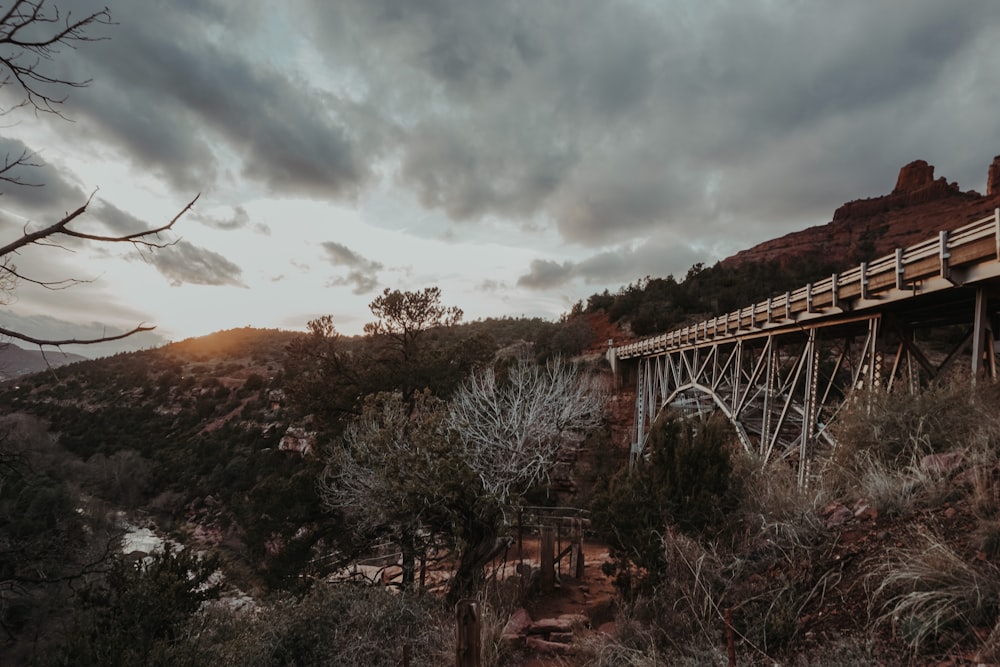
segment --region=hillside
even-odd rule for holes
[[[6,380],[20,376],[62,366],[79,361],[85,360],[85,357],[75,354],[49,350],[44,352],[37,350],[26,350],[13,343],[0,344],[0,381]]]

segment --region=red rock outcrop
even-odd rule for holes
[[[723,260],[722,265],[734,266],[757,262],[777,262],[785,266],[796,261],[821,261],[832,266],[845,268],[863,260],[890,254],[896,247],[906,247],[924,240],[943,230],[950,230],[990,215],[1000,203],[1000,155],[989,168],[988,193],[985,197],[974,191],[961,192],[957,183],[948,183],[945,178],[934,178],[934,167],[923,160],[915,160],[900,170],[894,191],[884,196],[848,202],[837,209],[831,222],[770,240]]]
[[[988,170],[987,189],[987,196],[995,196],[1000,194],[1000,156],[996,156],[993,161]]]

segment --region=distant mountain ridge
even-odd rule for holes
[[[62,366],[87,359],[85,356],[48,349],[44,354],[38,350],[26,350],[12,343],[0,344],[0,382],[24,375],[39,372],[50,368]]]
[[[1000,156],[996,156],[988,169],[987,194],[983,195],[973,190],[962,192],[956,182],[948,183],[944,177],[934,179],[934,167],[923,160],[916,160],[901,168],[895,189],[887,195],[848,202],[836,209],[831,222],[782,236],[741,251],[721,262],[721,266],[732,268],[749,264],[776,262],[784,267],[795,261],[821,259],[824,263],[847,267],[859,262],[890,254],[898,247],[906,247],[927,239],[940,231],[950,230],[991,215],[1000,204]]]

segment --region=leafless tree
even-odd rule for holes
[[[568,444],[568,438],[595,426],[601,420],[607,395],[601,379],[582,374],[578,368],[557,358],[543,367],[524,359],[515,362],[508,370],[506,377],[499,377],[492,367],[475,374],[457,393],[452,402],[451,420],[466,450],[465,458],[478,476],[483,490],[505,506],[513,495],[522,493],[533,485],[547,481],[560,449]]]
[[[62,117],[60,106],[65,100],[65,90],[85,86],[90,81],[62,77],[45,66],[64,48],[74,48],[79,44],[104,39],[89,32],[96,26],[112,24],[108,8],[76,18],[70,12],[64,13],[44,0],[14,0],[6,10],[0,9],[0,91],[16,90],[14,106],[0,110],[0,116],[20,107],[29,107],[37,113],[49,113]],[[0,245],[0,305],[9,303],[19,283],[31,283],[52,290],[59,290],[87,281],[79,279],[43,280],[18,270],[15,258],[21,250],[31,245],[62,247],[69,239],[104,244],[129,244],[141,250],[155,250],[175,243],[162,237],[193,206],[198,197],[193,198],[174,218],[162,225],[122,235],[109,235],[83,231],[78,227],[93,198],[93,194],[82,206],[37,229],[22,228],[20,236]],[[117,340],[154,328],[141,324],[124,333],[88,339],[44,339],[0,326],[0,335],[43,347],[73,344],[89,344]],[[5,155],[0,163],[0,183],[24,187],[37,187],[41,185],[25,179],[21,168],[40,166],[26,148],[16,155]]]

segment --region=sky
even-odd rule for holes
[[[86,281],[56,292],[23,282],[0,304],[0,326],[46,337],[90,337],[155,324],[156,330],[115,345],[71,350],[93,356],[246,326],[303,330],[309,320],[329,313],[341,334],[356,335],[372,317],[367,305],[383,290],[440,287],[444,305],[462,307],[466,320],[501,316],[558,318],[579,300],[650,277],[681,276],[697,261],[710,264],[762,241],[832,220],[833,210],[846,201],[889,193],[902,165],[922,158],[963,189],[985,192],[987,167],[1000,150],[1000,4],[992,0],[845,0],[833,3],[798,0],[293,0],[45,0],[45,8],[79,16],[108,6],[114,23],[92,28],[93,41],[62,49],[37,64],[47,74],[90,84],[65,91],[59,116],[15,107],[22,94],[10,80],[0,88],[0,156],[33,155],[22,179],[42,188],[0,184],[0,243],[46,225],[91,199],[86,214],[73,223],[79,231],[120,234],[163,224],[199,196],[168,237],[175,244],[149,254],[128,246],[75,243],[30,248],[14,258],[20,272],[45,280],[71,278]]]

